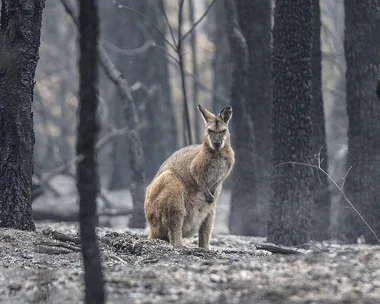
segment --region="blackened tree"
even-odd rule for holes
[[[105,299],[100,257],[95,229],[97,221],[97,206],[96,201],[99,190],[99,179],[96,158],[96,153],[95,144],[97,139],[99,127],[96,118],[98,103],[98,38],[99,34],[98,25],[98,10],[95,0],[81,0],[79,3],[79,44],[80,48],[79,67],[79,119],[76,150],[78,155],[83,155],[83,159],[77,164],[77,185],[80,201],[79,215],[80,223],[80,233],[82,245],[82,252],[85,272],[84,276],[85,282],[85,303],[104,303]]]
[[[235,152],[235,166],[232,175],[233,184],[231,196],[231,204],[229,222],[229,229],[231,234],[245,234],[252,220],[251,217],[251,210],[252,203],[255,199],[255,169],[252,163],[255,159],[254,138],[252,119],[248,112],[246,98],[247,90],[248,68],[249,65],[247,44],[241,32],[237,17],[237,12],[234,0],[225,0],[225,6],[228,23],[227,28],[227,33],[232,55],[232,73],[231,100],[234,111],[234,118],[232,122],[233,133],[232,142]]]
[[[271,151],[270,125],[271,107],[271,77],[270,73],[271,51],[271,4],[269,0],[262,0],[240,1],[235,1],[237,8],[240,27],[247,44],[249,61],[246,98],[247,104],[247,109],[253,121],[254,126],[255,144],[256,153],[252,164],[256,177],[256,192],[255,199],[251,199],[248,206],[246,206],[246,210],[250,210],[250,224],[246,227],[246,231],[242,232],[247,235],[265,236],[267,227],[269,198],[269,185],[271,165],[270,151]],[[234,200],[232,204],[239,204],[244,202]]]
[[[380,160],[379,156],[380,142],[380,107],[375,90],[380,68],[380,41],[378,37],[380,25],[380,0],[360,1],[347,0],[344,2],[345,8],[345,39],[344,43],[347,66],[346,74],[347,86],[348,141],[348,147],[347,166],[352,168],[346,179],[345,188],[346,195],[352,201],[359,212],[376,233],[380,234],[380,207],[379,200]],[[379,241],[354,211],[343,201],[344,206],[341,211],[343,218],[344,226],[342,230],[342,238],[350,242],[356,242],[358,237],[364,236],[366,242],[373,243]]]
[[[309,241],[310,235],[310,215],[312,203],[312,167],[293,164],[288,162],[301,162],[306,163],[310,161],[312,128],[310,119],[311,109],[311,86],[312,78],[311,63],[313,22],[312,17],[312,0],[277,0],[274,19],[273,38],[272,69],[273,85],[272,126],[273,154],[272,159],[275,168],[271,179],[272,196],[270,203],[268,226],[268,241],[286,245],[302,244]]]
[[[312,146],[312,151],[317,155],[316,159],[323,170],[327,172],[328,161],[327,152],[326,138],[325,121],[324,106],[322,94],[322,67],[321,44],[321,31],[320,8],[319,0],[313,0],[313,27],[312,72],[313,76],[312,81],[312,102],[311,119],[313,127]],[[325,240],[329,238],[330,216],[330,208],[331,200],[328,180],[326,175],[318,171],[315,171],[314,192],[313,190],[314,202],[312,210],[312,238],[315,240]]]
[[[34,142],[33,119],[31,108],[33,97],[35,71],[39,57],[40,38],[42,18],[42,12],[45,4],[45,0],[1,0],[0,30],[0,168],[0,227],[9,227],[26,230],[34,230],[35,228],[32,218],[31,193],[33,166],[33,148]]]

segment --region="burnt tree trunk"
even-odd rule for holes
[[[256,177],[256,199],[252,199],[250,206],[251,211],[250,215],[251,221],[244,234],[259,236],[266,236],[269,200],[269,185],[271,170],[271,157],[270,153],[271,149],[270,126],[271,109],[271,77],[270,73],[271,53],[271,4],[269,0],[260,0],[240,1],[236,1],[241,30],[246,40],[249,54],[248,83],[246,98],[247,102],[247,109],[254,125],[255,145],[256,152],[253,164]],[[239,204],[237,200],[234,204]]]
[[[0,227],[10,227],[25,230],[34,230],[35,228],[32,218],[32,209],[31,192],[33,169],[33,148],[34,142],[33,117],[31,109],[33,98],[34,80],[37,63],[39,59],[39,53],[42,13],[45,4],[45,0],[1,0],[0,30],[0,169]]]
[[[328,162],[326,138],[325,121],[324,106],[322,94],[322,66],[321,43],[321,31],[320,8],[319,0],[313,0],[313,21],[312,62],[312,102],[311,119],[313,127],[312,146],[312,153],[319,155],[315,163],[319,161],[321,167],[324,171],[328,172]],[[319,171],[315,171],[314,188],[313,194],[314,196],[314,202],[312,210],[312,226],[311,235],[312,239],[319,241],[329,239],[330,216],[330,210],[331,200],[328,180],[326,175]]]
[[[303,165],[285,164],[290,161],[306,163],[310,162],[312,128],[310,119],[311,109],[312,77],[311,64],[313,19],[312,0],[277,0],[274,19],[272,64],[273,90],[272,121],[273,161],[274,170],[271,182],[272,196],[270,203],[268,226],[268,241],[285,245],[294,245],[306,243],[310,238],[310,223],[311,217],[313,172],[311,168]]]
[[[96,151],[95,146],[97,139],[99,128],[96,118],[98,103],[98,50],[97,46],[98,42],[98,11],[95,0],[81,0],[79,3],[79,45],[80,49],[79,66],[79,118],[76,149],[77,155],[83,155],[83,160],[77,163],[77,186],[80,202],[79,214],[80,230],[84,268],[85,292],[85,303],[104,303],[105,299],[103,278],[102,274],[100,257],[95,229],[97,222],[97,198],[99,190],[99,179],[96,158]]]
[[[254,137],[252,119],[249,114],[247,107],[246,97],[247,91],[248,69],[249,64],[248,59],[248,51],[246,42],[241,32],[237,18],[237,13],[234,0],[225,0],[226,13],[228,22],[227,29],[227,34],[231,50],[233,66],[232,75],[231,100],[234,111],[234,118],[232,122],[233,141],[232,142],[234,148],[236,161],[232,175],[233,186],[231,196],[231,204],[229,220],[229,229],[231,234],[246,234],[247,229],[250,225],[251,220],[252,202],[256,199],[255,194],[255,187],[256,185],[254,167],[251,163],[255,160]]]
[[[380,192],[379,188],[380,172],[380,158],[379,154],[380,146],[380,107],[375,90],[380,71],[380,42],[379,38],[380,18],[380,1],[376,0],[358,2],[351,0],[344,1],[345,9],[345,39],[344,43],[347,66],[346,72],[347,86],[348,144],[347,167],[353,166],[345,182],[345,191],[347,196],[375,232],[380,236],[380,206],[379,202]],[[356,242],[357,238],[364,236],[366,243],[376,243],[377,239],[355,212],[342,200],[341,214],[344,225],[341,237],[348,242]]]

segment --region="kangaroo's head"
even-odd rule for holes
[[[218,150],[222,149],[227,142],[229,145],[229,140],[230,136],[228,128],[228,123],[232,116],[232,107],[228,106],[222,109],[221,112],[215,115],[204,108],[200,105],[198,105],[198,109],[201,113],[205,124],[205,129],[204,138],[205,142],[210,148],[214,150]]]

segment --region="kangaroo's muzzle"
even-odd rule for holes
[[[213,145],[216,150],[219,150],[222,146],[222,142],[220,141],[217,141],[213,142]]]

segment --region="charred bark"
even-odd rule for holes
[[[272,196],[270,203],[268,226],[268,241],[279,244],[288,245],[298,245],[308,242],[310,238],[310,223],[312,200],[312,168],[303,165],[285,164],[291,161],[295,162],[310,163],[312,127],[310,119],[311,108],[312,78],[311,62],[312,44],[312,0],[278,0],[276,3],[273,33],[272,72],[273,82],[273,97],[272,114],[273,166],[275,167],[271,182]]]
[[[97,198],[99,191],[99,179],[96,158],[96,151],[95,146],[99,130],[97,121],[98,93],[98,38],[99,34],[98,15],[98,10],[95,0],[81,0],[79,3],[79,46],[80,50],[79,65],[79,118],[76,149],[77,155],[82,155],[83,159],[77,164],[77,187],[80,201],[79,210],[80,234],[82,242],[82,251],[84,267],[85,295],[85,303],[105,303],[104,285],[99,251],[95,229],[97,222]]]
[[[0,168],[0,227],[10,227],[25,230],[34,230],[35,228],[32,218],[32,209],[31,192],[33,169],[33,146],[35,140],[33,126],[33,115],[31,109],[33,98],[34,80],[37,63],[39,59],[39,53],[42,13],[45,4],[45,0],[19,0],[15,1],[1,0],[0,37]]]

